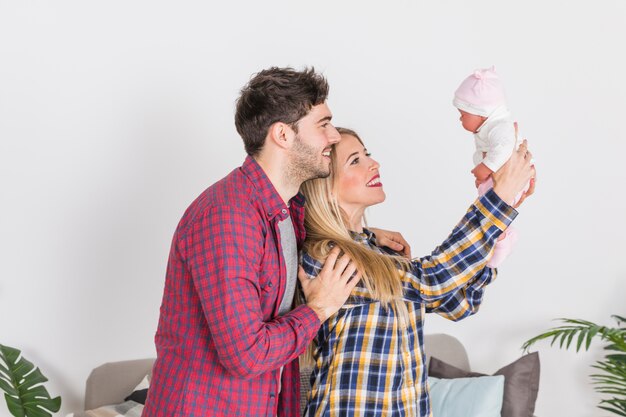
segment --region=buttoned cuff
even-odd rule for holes
[[[492,188],[482,196],[478,198],[474,204],[475,206],[481,214],[502,231],[506,229],[517,216],[518,212],[498,196]]]
[[[309,306],[305,305],[300,305],[290,312],[290,314],[295,315],[298,319],[299,323],[306,332],[307,340],[311,341],[317,333],[319,329],[321,324],[319,319],[316,313]]]

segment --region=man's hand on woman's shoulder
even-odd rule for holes
[[[381,246],[384,246],[402,254],[405,257],[411,259],[411,249],[409,244],[399,232],[394,232],[376,228],[369,228],[376,236],[377,243]]]

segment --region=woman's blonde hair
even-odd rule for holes
[[[381,254],[353,240],[348,226],[346,213],[342,210],[333,191],[336,178],[335,169],[337,162],[336,152],[334,148],[331,153],[331,168],[329,177],[310,180],[302,184],[301,191],[306,199],[305,223],[306,231],[306,239],[304,243],[304,250],[314,258],[321,261],[326,259],[332,246],[338,246],[355,264],[362,277],[361,281],[375,300],[379,300],[384,307],[391,307],[399,319],[401,326],[405,327],[408,322],[408,311],[406,305],[403,301],[403,289],[401,275],[409,269],[409,261],[401,256]],[[340,134],[353,136],[363,145],[361,138],[352,130],[344,128],[337,128]],[[310,346],[305,357],[307,363],[312,365],[312,350]],[[305,302],[300,293],[296,300],[297,305]]]

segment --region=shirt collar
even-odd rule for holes
[[[304,206],[305,198],[300,192],[289,201],[289,206],[286,205],[272,183],[256,160],[250,156],[247,156],[241,168],[242,172],[250,181],[259,194],[261,203],[270,219],[278,215],[280,219],[286,218],[290,209],[295,207],[299,208]]]
[[[483,130],[489,130],[490,126],[494,123],[502,119],[506,119],[510,117],[510,113],[505,105],[501,105],[494,110],[476,132],[477,134]]]
[[[350,231],[350,234],[352,238],[356,241],[360,243],[364,243],[369,245],[374,244],[372,245],[376,245],[375,236],[373,232],[366,228],[363,228],[363,232],[359,233],[359,232]]]

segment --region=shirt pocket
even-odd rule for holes
[[[279,300],[277,300],[280,277],[280,270],[278,267],[272,268],[261,271],[259,283],[260,291],[260,301],[264,319],[268,319],[272,317],[276,304]]]

